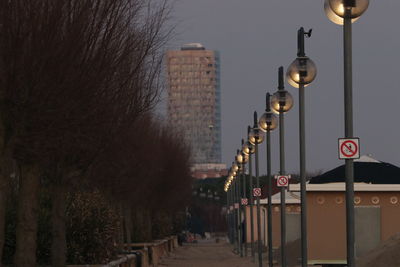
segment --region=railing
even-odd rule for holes
[[[172,236],[161,240],[156,240],[152,242],[136,243],[124,244],[124,248],[128,251],[139,252],[142,254],[141,261],[141,267],[155,267],[159,265],[161,259],[166,256],[175,249],[178,245],[178,241],[176,236]]]
[[[136,243],[124,244],[123,247],[125,251],[126,255],[120,255],[118,259],[104,265],[68,265],[68,267],[157,267],[163,257],[168,256],[170,252],[171,252],[179,246],[177,236],[172,236],[161,240],[157,240],[152,242]]]
[[[105,267],[138,267],[137,264],[137,256],[135,255],[130,254],[130,255],[123,256],[121,257],[117,260],[111,262],[105,265],[102,266]]]

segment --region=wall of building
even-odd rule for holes
[[[300,204],[286,204],[287,234],[287,242],[290,242],[300,238],[300,216],[299,218],[300,210]],[[281,220],[280,205],[273,204],[272,209],[272,226],[273,248],[279,248],[281,244]],[[262,204],[261,211],[261,232],[263,244],[268,238],[268,233],[267,206]],[[247,242],[251,243],[251,235],[250,212],[250,207],[247,207],[246,211],[247,221],[249,222],[247,226]],[[254,241],[258,240],[256,205],[255,207],[254,205],[253,210]]]
[[[183,50],[167,52],[168,97],[168,118],[171,125],[182,133],[185,141],[192,148],[192,160],[193,164],[200,163],[221,163],[221,140],[220,87],[220,70],[219,55],[214,51],[196,48],[192,50],[187,47]]]
[[[308,234],[309,260],[346,260],[346,255],[345,193],[343,192],[307,192]],[[391,236],[400,232],[400,192],[356,192],[355,197],[356,221],[356,249],[359,256],[375,246],[380,242],[387,240]],[[361,233],[366,229],[371,229],[366,233]]]

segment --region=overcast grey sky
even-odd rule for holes
[[[344,162],[338,161],[337,139],[344,136],[343,85],[342,28],[327,20],[323,10],[323,0],[177,0],[173,14],[174,20],[178,24],[176,37],[170,43],[170,49],[179,49],[182,43],[200,42],[208,49],[221,51],[222,90],[222,131],[223,161],[230,165],[242,139],[246,134],[247,125],[251,124],[254,109],[263,114],[265,93],[276,91],[278,66],[286,67],[296,58],[297,40],[298,27],[313,28],[313,36],[306,40],[306,54],[317,64],[318,72],[316,80],[306,88],[306,119],[307,165],[308,171],[328,170]],[[398,15],[400,8],[400,0],[371,0],[369,9],[353,26],[353,62],[354,134],[360,138],[362,154],[370,153],[376,159],[400,165],[399,118],[400,91],[398,78],[400,78],[400,33]],[[298,119],[297,90],[286,83],[286,89],[294,96],[296,103],[293,109],[287,114],[285,123],[286,137],[286,166],[288,172],[298,172]],[[273,172],[277,172],[279,164],[278,131],[272,133]],[[265,142],[260,151],[261,173],[266,173],[265,154]]]

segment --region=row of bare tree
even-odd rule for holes
[[[169,128],[151,115],[162,87],[161,78],[162,49],[171,32],[165,27],[170,8],[168,0],[0,0],[0,256],[5,241],[4,232],[4,217],[10,181],[10,173],[16,172],[18,179],[18,195],[15,266],[31,267],[36,265],[36,247],[39,200],[42,176],[51,177],[52,207],[52,267],[65,266],[66,241],[65,234],[65,198],[69,189],[84,183],[100,190],[123,211],[131,212],[133,207],[174,209],[182,204],[177,192],[189,187],[188,170],[189,151]],[[128,221],[126,240],[130,238]]]

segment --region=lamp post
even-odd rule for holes
[[[231,170],[233,178],[232,181],[232,186],[233,206],[233,222],[234,228],[233,226],[234,240],[235,240],[234,245],[236,251],[239,252],[239,241],[238,237],[239,237],[237,225],[237,211],[236,207],[238,204],[237,194],[236,187],[237,181],[236,177],[237,175],[238,167],[235,162],[234,164],[233,162]]]
[[[337,24],[343,24],[344,59],[344,96],[345,118],[345,138],[353,138],[353,118],[352,95],[352,23],[360,17],[367,9],[369,4],[369,0],[325,0],[324,8],[327,15],[330,20]],[[353,159],[345,159],[346,191],[346,226],[347,260],[347,267],[355,267],[355,233],[354,210],[354,166]]]
[[[259,173],[259,168],[258,149],[258,145],[262,143],[264,138],[263,133],[258,127],[258,125],[257,112],[254,112],[254,125],[250,132],[249,137],[249,142],[254,145],[255,153],[255,162],[256,184],[256,188],[260,190]],[[257,209],[257,233],[258,255],[258,259],[259,267],[262,267],[262,248],[261,235],[260,204],[260,195],[256,195]]]
[[[290,93],[285,90],[284,88],[283,67],[279,67],[279,80],[278,91],[273,94],[271,103],[273,111],[279,112],[279,133],[280,155],[280,175],[285,175],[285,161],[284,138],[284,114],[292,108],[293,104],[293,99]],[[281,187],[281,244],[281,267],[287,267],[286,260],[286,219],[285,188]]]
[[[253,145],[248,141],[246,141],[243,146],[242,151],[249,156],[248,164],[249,176],[249,196],[250,218],[250,229],[251,251],[251,255],[253,260],[255,260],[254,238],[254,229],[253,208],[254,204],[253,193],[253,188],[252,165],[252,154],[254,154],[255,150],[254,145]],[[249,138],[249,136],[251,128],[252,127],[248,126],[248,132],[247,138]]]
[[[242,195],[241,202],[241,211],[243,218],[243,228],[241,228],[242,233],[242,246],[244,246],[244,255],[247,256],[247,245],[246,234],[245,234],[247,227],[247,223],[246,208],[247,204],[243,202],[247,201],[248,202],[246,194],[246,183],[245,168],[245,164],[248,162],[249,158],[248,154],[244,153],[243,150],[238,150],[237,153],[236,159],[237,163],[240,167],[241,171],[241,175],[242,179],[241,184],[241,197]],[[244,141],[242,138],[242,142],[241,144],[243,149],[244,144]],[[242,227],[242,222],[241,220],[240,227]]]
[[[240,252],[240,256],[243,257],[243,252],[246,247],[244,244],[243,235],[242,223],[243,211],[243,205],[242,201],[243,197],[242,187],[244,187],[243,182],[244,170],[243,168],[244,158],[241,151],[237,149],[237,154],[235,158],[236,164],[237,164],[239,168],[239,172],[237,177],[238,183],[239,204],[239,208],[238,213],[239,211],[238,219],[239,235]],[[243,246],[245,247],[243,250]]]
[[[268,223],[268,252],[269,266],[272,267],[273,265],[273,259],[272,236],[272,186],[271,163],[271,137],[270,132],[275,129],[276,129],[277,125],[277,120],[276,116],[272,113],[271,108],[270,99],[270,95],[268,92],[266,95],[266,111],[261,117],[259,121],[259,125],[260,129],[266,132],[266,133],[267,169],[268,205],[267,213]]]
[[[228,235],[229,243],[232,243],[231,230],[230,213],[231,212],[230,207],[231,205],[230,200],[230,196],[229,179],[229,175],[225,183],[224,187],[224,191],[226,194],[226,209],[227,213],[226,214],[226,218],[228,229]]]
[[[235,240],[234,227],[234,212],[233,205],[234,207],[233,191],[233,187],[232,183],[234,178],[232,169],[230,169],[227,180],[225,184],[225,188],[224,189],[226,193],[227,191],[227,197],[229,209],[228,224],[229,227],[230,241],[233,245]]]
[[[235,177],[233,183],[234,187],[235,203],[235,224],[236,244],[237,244],[236,248],[238,253],[241,254],[241,240],[240,235],[241,237],[240,227],[238,227],[240,222],[240,209],[239,184],[239,174],[240,170],[238,165],[234,162],[233,161],[232,169],[236,170],[235,171]]]
[[[308,258],[307,251],[307,221],[306,176],[306,158],[305,135],[305,95],[304,88],[308,85],[315,79],[317,71],[314,62],[309,58],[305,54],[304,40],[306,36],[311,37],[311,30],[306,34],[302,26],[298,31],[298,47],[297,58],[292,62],[287,71],[287,77],[288,83],[294,87],[299,88],[299,119],[300,167],[300,181],[301,203],[301,256],[302,267],[307,267]]]
[[[242,180],[243,170],[241,162],[240,164],[240,159],[238,159],[238,154],[239,156],[241,151],[237,150],[237,154],[235,158],[236,164],[237,164],[239,168],[237,178],[237,190],[239,207],[238,208],[238,227],[239,239],[238,237],[240,247],[239,251],[240,253],[240,257],[243,257],[243,230],[241,226],[242,224]]]

